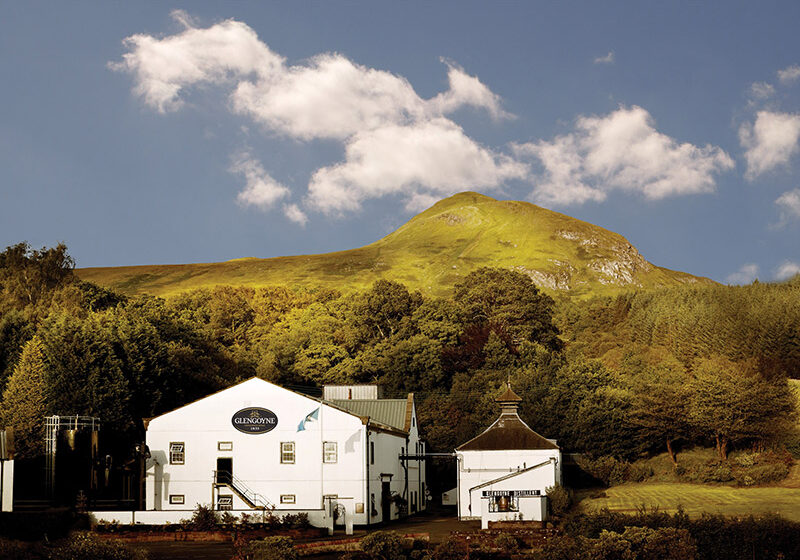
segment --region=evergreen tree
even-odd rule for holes
[[[46,414],[46,367],[41,340],[35,336],[25,344],[18,362],[3,394],[2,405],[0,409],[0,420],[5,427],[13,427],[16,453],[19,458],[29,458],[39,456],[43,453],[44,418]]]

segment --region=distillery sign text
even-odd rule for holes
[[[278,422],[277,416],[271,411],[264,408],[254,407],[250,407],[238,411],[233,416],[231,421],[234,428],[244,433],[251,434],[259,434],[269,432],[277,426]]]

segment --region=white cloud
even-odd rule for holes
[[[308,219],[307,215],[301,210],[297,204],[291,203],[293,204],[287,204],[283,206],[284,215],[291,221],[303,226],[307,223]]]
[[[781,218],[779,226],[784,225],[792,220],[800,219],[800,189],[795,189],[784,193],[775,200],[775,204],[779,206],[780,210]]]
[[[609,51],[606,55],[594,58],[594,64],[613,64],[615,60],[615,55],[613,51]]]
[[[659,199],[669,196],[711,192],[716,188],[715,174],[734,168],[734,161],[720,148],[708,145],[701,147],[688,143],[680,143],[655,129],[652,117],[645,109],[635,106],[629,108],[622,107],[606,116],[579,117],[574,131],[551,140],[514,146],[517,155],[532,155],[542,164],[543,174],[533,178],[534,188],[531,198],[538,202],[562,205],[604,200],[610,190],[620,190],[640,193],[651,199]]]
[[[745,158],[747,163],[746,178],[752,181],[761,174],[774,169],[789,162],[791,158],[798,150],[800,139],[800,115],[795,114],[774,112],[763,110],[756,113],[755,123],[744,123],[739,130],[740,143],[745,150]]]
[[[796,81],[800,78],[800,66],[796,65],[792,65],[788,67],[777,72],[778,78],[780,82],[784,85],[788,85]]]
[[[134,79],[134,92],[149,106],[163,113],[180,109],[190,88],[210,84],[229,88],[231,111],[248,117],[268,130],[299,140],[330,139],[341,141],[347,156],[341,163],[318,169],[311,178],[307,200],[315,209],[336,213],[357,209],[363,200],[396,193],[405,197],[410,208],[429,197],[446,195],[469,188],[494,188],[506,179],[524,177],[527,166],[479,145],[445,116],[465,106],[485,110],[494,120],[512,117],[502,109],[500,97],[454,63],[446,61],[449,89],[429,99],[422,99],[404,77],[357,64],[337,53],[323,53],[297,65],[287,65],[284,58],[271,50],[248,25],[231,19],[200,30],[183,11],[172,15],[185,28],[177,34],[161,38],[140,34],[125,39],[126,52],[120,62],[109,64],[113,69],[130,73]],[[243,204],[268,208],[290,194],[288,189],[270,177],[253,157],[238,158],[231,170],[244,176],[247,185],[237,198]],[[298,205],[287,204],[283,209],[288,217],[299,224],[308,219]]]
[[[759,100],[763,100],[768,98],[774,95],[775,91],[774,86],[766,82],[756,82],[750,85],[750,95],[752,99]]]
[[[261,164],[248,153],[244,152],[235,157],[230,169],[232,173],[241,174],[245,177],[246,187],[237,195],[237,199],[243,206],[255,206],[263,210],[269,209],[280,199],[289,196],[290,190],[271,177],[263,168]]]
[[[464,106],[470,106],[485,109],[496,120],[514,117],[502,109],[502,99],[494,93],[476,77],[468,75],[464,70],[451,61],[442,60],[448,67],[448,75],[449,89],[433,98],[430,103],[433,110],[444,114]]]
[[[787,260],[778,267],[775,272],[775,276],[776,280],[786,280],[800,274],[800,264]]]
[[[726,279],[727,284],[733,284],[742,285],[751,283],[758,277],[759,269],[757,264],[749,263],[741,266],[739,270],[730,274]]]
[[[171,16],[185,27],[183,32],[161,39],[139,33],[122,41],[127,50],[120,62],[108,64],[112,69],[131,73],[137,82],[134,91],[145,103],[163,113],[176,110],[182,106],[181,91],[189,86],[205,82],[220,83],[250,74],[257,74],[265,78],[281,71],[284,60],[261,42],[254,31],[243,23],[232,20],[225,21],[206,29],[193,28],[186,12],[176,11]]]
[[[311,179],[308,200],[310,205],[326,213],[338,213],[359,208],[363,200],[391,194],[407,194],[412,201],[425,194],[443,197],[468,188],[495,188],[505,180],[525,177],[528,170],[526,165],[482,147],[464,134],[463,130],[450,120],[440,118],[406,126],[388,126],[358,133],[347,143],[345,162],[317,170]]]

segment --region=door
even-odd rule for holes
[[[221,458],[217,458],[217,478],[216,482],[220,484],[232,484],[232,458]]]
[[[384,481],[382,484],[381,496],[382,514],[382,521],[386,522],[390,521],[391,517],[391,499],[390,482]]]

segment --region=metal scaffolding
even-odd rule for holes
[[[100,430],[100,422],[99,418],[87,416],[55,416],[45,417],[45,454],[46,458],[45,473],[45,480],[46,494],[48,498],[52,498],[54,493],[56,476],[56,460],[58,444],[58,434],[63,430],[77,430],[83,428],[87,428],[94,432]]]

